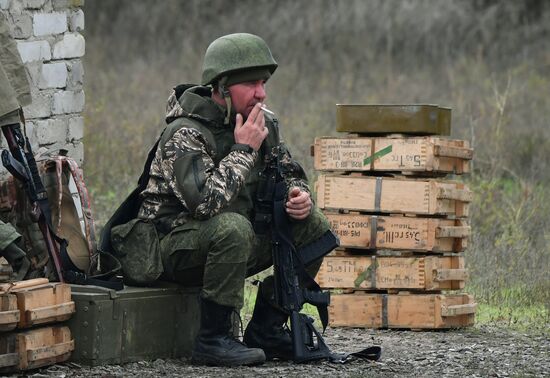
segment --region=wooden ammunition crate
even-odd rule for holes
[[[74,348],[74,340],[72,340],[69,328],[65,326],[50,326],[22,332],[4,334],[0,335],[0,372],[4,373],[32,369],[65,361],[69,359],[71,352]]]
[[[342,210],[342,209],[369,212],[416,214],[423,215],[445,215],[453,217],[468,217],[468,205],[473,196],[471,191],[464,184],[450,181],[440,181],[433,179],[410,179],[364,176],[330,175],[320,175],[316,183],[317,199],[318,206],[322,209]]]
[[[343,214],[324,212],[330,224],[332,229],[338,236],[342,247],[365,249],[383,249],[431,252],[462,252],[467,246],[470,233],[470,228],[464,220],[397,216],[379,216],[354,213]]]
[[[315,169],[323,171],[380,171],[443,174],[451,173],[460,174],[469,172],[470,162],[474,153],[467,141],[446,139],[434,137],[384,138],[372,138],[350,137],[344,138],[324,137],[315,139],[313,148],[314,164]]]
[[[39,284],[34,286],[22,287],[15,286],[10,292],[17,297],[17,302],[20,313],[19,328],[24,328],[36,325],[63,321],[69,319],[75,311],[75,305],[71,298],[71,289],[70,285],[62,283],[48,283],[46,279],[39,279],[35,281],[45,280],[45,283]],[[25,284],[25,281],[20,282]]]
[[[333,327],[397,328],[420,329],[440,329],[473,326],[475,318],[475,313],[477,305],[471,295],[463,294],[444,295],[440,294],[425,294],[421,295],[405,294],[369,294],[358,292],[351,294],[340,294],[331,296],[331,303],[329,307],[329,324]]]
[[[428,104],[408,105],[372,105],[350,104],[336,104],[336,115],[337,131],[342,132],[346,132],[359,133],[367,135],[374,135],[398,133],[421,135],[450,135],[451,127],[451,109]]]
[[[0,332],[12,330],[16,327],[20,319],[20,313],[17,306],[17,298],[14,294],[4,293],[0,295]]]
[[[463,289],[468,273],[464,266],[464,258],[460,256],[433,256],[411,257],[389,256],[329,256],[325,257],[317,275],[316,280],[322,288],[333,289],[337,288],[346,289],[378,289],[433,290],[454,290]]]

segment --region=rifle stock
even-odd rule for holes
[[[331,352],[320,333],[315,328],[313,325],[313,319],[308,316],[297,311],[292,311],[290,315],[290,321],[292,333],[292,337],[294,356],[294,361],[299,363],[331,357]]]

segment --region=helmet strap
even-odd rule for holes
[[[231,98],[230,93],[225,84],[227,82],[228,76],[224,76],[218,83],[218,89],[226,103],[226,116],[224,120],[224,125],[225,125],[229,124],[230,120],[232,102]]]

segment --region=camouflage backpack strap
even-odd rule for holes
[[[105,263],[103,269],[99,269],[99,255],[96,249],[96,237],[90,199],[84,180],[82,171],[74,160],[64,155],[60,155],[48,160],[44,175],[47,188],[51,194],[49,197],[51,202],[54,224],[57,233],[66,237],[70,241],[66,251],[60,254],[63,266],[65,280],[70,283],[82,285],[93,285],[118,290],[123,288],[122,280],[117,277],[120,267],[118,261]],[[74,200],[75,194],[78,194],[78,201]]]
[[[71,176],[75,185],[78,195],[80,204],[80,208],[82,212],[82,220],[84,227],[84,235],[87,245],[91,261],[93,264],[96,252],[96,235],[95,228],[89,195],[87,188],[84,182],[83,172],[72,158],[60,155],[55,158],[56,173],[58,189],[58,207],[61,208],[63,195],[62,186],[62,177],[64,169],[67,169]],[[57,225],[57,231],[60,232],[62,217],[59,215]]]

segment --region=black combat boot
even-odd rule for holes
[[[260,349],[254,348],[249,348],[232,336],[231,332],[231,315],[234,310],[230,307],[220,305],[208,300],[201,298],[201,317],[199,333],[196,338],[192,353],[192,362],[200,364],[219,366],[256,365],[264,363],[266,359],[264,352]]]
[[[23,280],[27,274],[30,267],[30,262],[23,250],[19,248],[15,242],[11,242],[1,253],[1,254],[8,262],[11,266],[13,270],[14,274],[14,280],[17,281]]]
[[[288,319],[288,315],[270,304],[264,297],[262,293],[262,283],[259,288],[252,317],[245,331],[243,340],[247,346],[257,348],[263,349],[268,360],[276,359],[293,360],[293,351],[292,340],[290,332],[285,325]]]

